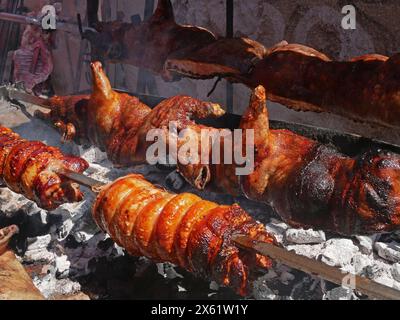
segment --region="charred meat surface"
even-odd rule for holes
[[[88,163],[83,159],[76,157],[63,155],[61,151],[57,148],[48,146],[41,142],[37,141],[29,141],[25,140],[8,128],[0,126],[0,177],[7,186],[13,191],[23,195],[27,198],[36,202],[41,207],[48,210],[54,209],[60,205],[67,202],[76,202],[82,200],[83,195],[78,186],[56,172],[66,169],[81,173],[89,167]]]
[[[117,180],[104,187],[98,196],[93,207],[93,216],[99,226],[110,235],[115,242],[126,249],[131,255],[143,255],[155,261],[172,262],[202,277],[213,280],[222,285],[232,287],[238,294],[247,295],[251,286],[250,280],[257,267],[266,268],[271,266],[271,261],[267,258],[246,250],[242,250],[235,246],[231,239],[233,234],[241,234],[246,235],[255,240],[271,243],[275,243],[274,238],[266,232],[265,228],[254,220],[242,209],[238,205],[222,206],[210,201],[206,201],[191,193],[173,194],[165,191],[149,183],[141,175],[128,175]]]
[[[266,107],[266,95],[263,87],[259,86],[253,92],[249,108],[242,118],[241,129],[253,128],[255,132],[255,171],[249,175],[241,177],[241,188],[249,198],[269,203],[283,219],[293,225],[318,228],[346,234],[371,233],[375,232],[392,231],[400,227],[400,155],[381,150],[373,150],[353,158],[347,157],[336,150],[286,130],[273,130],[268,128],[268,115]],[[218,182],[224,177],[220,176]]]

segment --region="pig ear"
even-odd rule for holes
[[[157,7],[152,18],[153,22],[156,21],[164,21],[166,20],[175,21],[172,3],[171,2],[170,0],[159,0],[158,3]]]

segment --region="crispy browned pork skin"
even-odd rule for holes
[[[248,65],[248,60],[241,58],[248,49],[232,45],[240,40],[219,41],[187,56],[179,59],[167,59],[166,64],[166,70],[173,74],[203,79],[217,77],[223,77],[233,82],[243,83],[251,88],[263,85],[267,90],[267,98],[272,101],[277,102],[299,111],[329,112],[358,121],[387,127],[400,128],[400,101],[399,96],[400,86],[399,75],[400,58],[398,54],[390,57],[374,54],[357,57],[347,61],[333,61],[322,53],[300,44],[287,44],[285,41],[266,51],[264,56],[256,60],[248,67],[245,73],[231,67],[239,64]]]
[[[240,187],[248,198],[269,203],[281,217],[291,225],[319,228],[349,235],[353,234],[391,231],[400,228],[400,155],[380,150],[370,151],[355,158],[351,158],[339,153],[336,149],[322,145],[314,141],[286,130],[269,130],[265,89],[260,85],[253,92],[248,110],[244,115],[241,122],[241,129],[254,129],[255,139],[255,171],[247,176],[241,176]],[[221,187],[225,176],[230,183],[234,180],[223,174],[213,177]]]
[[[34,285],[31,279],[21,264],[16,257],[12,250],[8,248],[8,244],[12,236],[18,232],[18,228],[14,225],[2,229],[0,229],[0,300],[42,300],[44,298],[39,291]]]
[[[191,119],[196,118],[218,117],[224,114],[224,110],[217,104],[206,102],[187,96],[176,96],[165,100],[153,109],[140,102],[137,98],[126,94],[118,93],[112,90],[109,80],[103,70],[100,62],[92,62],[91,67],[93,78],[93,91],[90,97],[57,97],[50,99],[48,103],[53,108],[48,114],[37,110],[36,115],[56,125],[67,140],[73,139],[78,142],[86,140],[106,152],[110,160],[116,165],[131,165],[146,162],[146,151],[148,146],[154,142],[146,141],[146,134],[152,129],[168,130],[171,122],[175,123],[178,131],[189,127],[201,128]]]
[[[66,169],[81,173],[88,168],[88,163],[83,159],[76,157],[63,155],[61,151],[57,148],[48,146],[41,142],[37,141],[29,141],[25,140],[8,128],[0,126],[0,178],[12,191],[22,194],[27,198],[34,201],[41,207],[48,210],[54,209],[63,203],[81,201],[83,196],[78,186],[57,173],[60,169]]]
[[[229,286],[242,295],[249,294],[251,287],[251,280],[257,268],[266,268],[271,266],[271,260],[265,257],[246,250],[239,249],[231,240],[233,235],[238,234],[246,235],[255,240],[268,243],[275,243],[274,237],[267,233],[263,225],[258,223],[236,204],[231,206],[221,205],[202,199],[196,195],[188,193],[174,194],[165,191],[149,183],[140,175],[128,175],[117,180],[104,187],[98,196],[93,207],[93,216],[98,225],[115,241],[133,255],[143,255],[155,261],[171,262],[201,277],[216,281],[220,285]]]
[[[191,164],[178,163],[178,168],[183,177],[198,189],[203,189],[209,184],[215,185],[227,193],[236,195],[242,192],[251,199],[269,203],[283,219],[292,225],[318,228],[344,234],[370,233],[397,229],[400,225],[400,187],[399,183],[400,168],[399,155],[381,151],[372,151],[353,159],[339,153],[335,149],[321,145],[314,141],[286,130],[269,130],[265,89],[260,86],[253,93],[248,110],[243,117],[241,128],[255,130],[256,166],[255,172],[249,176],[238,177],[235,172],[235,165]],[[113,92],[99,63],[93,63],[92,68],[94,77],[94,92],[88,103],[88,109],[84,112],[85,134],[92,143],[107,151],[109,158],[116,164],[128,166],[146,161],[146,149],[151,142],[146,142],[146,135],[149,130],[155,128],[166,129],[170,121],[176,121],[178,129],[192,129],[182,139],[197,137],[200,142],[200,130],[207,127],[198,125],[190,118],[222,115],[223,111],[218,105],[183,96],[173,97],[162,102],[153,110],[141,104],[135,98]],[[63,108],[55,108],[48,117],[56,122],[59,113],[73,120],[76,114],[69,115]],[[121,97],[134,102],[122,108]],[[103,119],[106,114],[110,115]]]

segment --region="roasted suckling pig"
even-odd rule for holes
[[[109,81],[103,70],[100,62],[93,62],[91,66],[93,81],[93,91],[90,97],[81,96],[59,97],[54,97],[48,100],[48,105],[52,106],[52,110],[48,114],[37,110],[36,115],[43,119],[49,120],[59,128],[64,138],[68,140],[74,140],[78,142],[86,140],[106,152],[109,158],[116,165],[131,165],[146,162],[146,148],[153,142],[145,140],[147,133],[152,129],[168,130],[171,122],[175,122],[178,130],[193,126],[198,127],[192,119],[197,118],[217,117],[224,114],[224,110],[217,104],[206,102],[187,96],[176,96],[165,100],[153,109],[140,102],[136,97],[113,91]]]
[[[400,228],[400,155],[382,150],[372,150],[353,158],[347,157],[331,147],[326,146],[287,130],[274,130],[269,128],[265,89],[260,85],[253,92],[248,110],[243,115],[240,127],[244,129],[254,129],[255,159],[255,168],[253,174],[236,177],[225,173],[233,171],[221,169],[215,171],[211,178],[219,186],[228,185],[230,189],[235,181],[248,198],[265,202],[271,205],[280,216],[291,225],[317,228],[350,235],[354,234],[391,231]]]
[[[78,186],[62,176],[58,172],[65,169],[80,173],[88,168],[88,163],[83,159],[76,157],[63,155],[61,151],[57,148],[48,146],[41,142],[37,141],[29,141],[25,140],[8,128],[0,126],[0,178],[12,191],[22,194],[27,198],[34,201],[41,207],[48,210],[53,209],[66,202],[74,202],[81,201],[83,196]]]
[[[12,236],[18,232],[18,228],[14,225],[1,229],[0,230],[0,300],[42,300],[44,298],[39,291],[34,285],[31,279],[19,261],[12,250],[7,247]]]
[[[97,22],[94,24],[99,34],[87,34],[91,40],[95,58],[131,64],[143,68],[147,68],[160,75],[166,80],[177,80],[183,77],[206,79],[217,77],[244,84],[253,89],[261,84],[267,89],[267,98],[296,110],[334,113],[358,121],[382,126],[400,128],[400,102],[398,96],[400,86],[398,76],[400,63],[398,54],[391,57],[375,54],[356,57],[348,61],[334,61],[321,52],[300,44],[288,44],[285,40],[272,48],[267,49],[256,41],[246,38],[221,38],[204,29],[192,26],[180,26],[175,22],[171,0],[159,0],[157,10],[149,20],[138,25],[115,22]]]
[[[270,204],[283,219],[293,225],[319,228],[345,234],[366,233],[395,230],[400,227],[400,155],[379,150],[371,151],[353,159],[342,154],[332,148],[286,130],[270,130],[266,106],[266,96],[264,88],[260,86],[254,91],[249,108],[242,118],[241,129],[255,129],[255,171],[248,176],[238,176],[235,169],[239,166],[224,164],[212,164],[211,154],[212,146],[207,145],[210,155],[209,163],[177,163],[178,168],[183,177],[197,188],[204,189],[210,182],[229,194],[238,194],[243,193],[249,198]],[[223,111],[218,105],[183,96],[173,97],[162,102],[153,110],[141,104],[134,98],[113,92],[99,63],[93,63],[94,93],[87,103],[87,110],[83,112],[76,112],[77,108],[70,114],[62,107],[56,107],[46,117],[56,122],[59,114],[73,122],[77,114],[84,114],[85,134],[92,143],[107,151],[109,157],[115,164],[128,165],[146,161],[146,149],[152,142],[146,142],[146,135],[151,128],[167,129],[170,121],[175,121],[179,130],[184,129],[192,129],[186,135],[180,138],[185,141],[196,137],[200,142],[201,129],[214,129],[196,124],[190,117],[222,116]],[[121,98],[133,99],[134,103],[122,108]],[[200,145],[199,153],[204,149],[205,145]]]
[[[348,61],[336,61],[332,60],[322,53],[300,44],[288,44],[283,42],[268,50],[262,58],[254,62],[247,72],[240,73],[235,72],[227,73],[226,70],[233,64],[247,63],[241,58],[243,49],[233,54],[232,39],[224,42],[218,41],[209,47],[211,51],[207,52],[207,47],[183,59],[166,60],[166,68],[169,72],[196,78],[224,77],[233,82],[243,83],[252,88],[262,85],[267,89],[267,98],[272,101],[280,103],[296,110],[334,113],[354,120],[398,129],[400,125],[400,101],[398,97],[400,86],[398,75],[400,63],[399,54],[390,57],[374,54],[356,57]],[[215,56],[214,52],[220,53]]]
[[[199,276],[213,280],[222,285],[232,287],[239,294],[246,295],[251,287],[250,281],[257,268],[266,268],[271,266],[271,260],[253,252],[239,249],[232,241],[232,236],[238,234],[247,235],[252,239],[268,243],[275,243],[274,238],[267,233],[263,225],[255,221],[242,209],[237,205],[227,206],[204,200],[191,193],[173,194],[156,187],[139,175],[127,175],[105,186],[99,194],[93,207],[93,216],[98,225],[118,244],[123,247],[132,255],[143,255],[155,261],[171,262],[180,266]]]

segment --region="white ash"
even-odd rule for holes
[[[379,242],[375,242],[375,247],[379,256],[391,262],[400,262],[400,244],[396,242],[387,243]]]
[[[260,277],[260,278],[253,282],[253,295],[255,299],[260,300],[277,300],[279,299],[279,295],[277,294],[272,290],[268,287],[268,279],[265,278],[267,277]]]
[[[312,229],[296,229],[290,228],[292,229],[287,229],[285,233],[285,240],[288,242],[298,244],[312,244],[321,243],[326,241],[325,233],[322,231],[315,231]]]
[[[288,228],[288,225],[283,222],[280,221],[275,219],[271,219],[271,222],[265,224],[266,230],[273,235],[274,235],[278,242],[282,242],[284,238],[285,232]]]
[[[400,281],[400,263],[397,263],[393,265],[391,270],[393,278],[397,281]]]
[[[320,260],[328,265],[338,267],[342,267],[351,263],[353,256],[359,251],[358,247],[354,245],[353,241],[349,239],[331,239],[326,242],[322,248]]]
[[[323,299],[326,300],[355,300],[357,299],[354,294],[352,290],[350,288],[338,287],[329,291],[324,295]]]
[[[41,292],[45,298],[50,298],[58,295],[65,296],[73,294],[78,292],[82,289],[78,282],[67,279],[57,279],[54,275],[50,273],[43,278],[34,277],[33,281],[35,285]]]
[[[35,262],[37,261],[49,263],[53,263],[55,260],[55,254],[47,249],[52,241],[51,235],[49,233],[48,235],[40,236],[33,238],[27,238],[28,245],[27,249],[23,257],[24,261],[29,262]]]
[[[209,286],[210,290],[218,291],[220,287],[215,281],[211,281]]]
[[[287,245],[286,248],[287,250],[292,251],[292,250],[296,253],[300,255],[302,255],[312,259],[317,259],[317,258],[321,253],[323,246],[323,244],[315,244],[313,245]]]
[[[359,247],[361,252],[367,255],[371,254],[373,251],[373,246],[378,236],[379,235],[372,235],[370,236],[356,236],[357,242],[358,240],[358,245]]]

